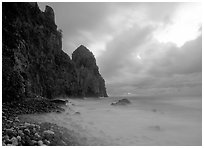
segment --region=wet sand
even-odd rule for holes
[[[110,103],[121,98],[110,97],[109,98],[95,99],[87,99],[83,100],[77,99],[71,99],[71,101],[74,105],[67,106],[65,112],[61,113],[51,113],[31,115],[24,115],[23,118],[31,119],[40,122],[47,122],[54,123],[60,126],[65,127],[78,133],[88,145],[121,145],[128,146],[133,145],[137,146],[144,145],[148,146],[149,145],[155,146],[156,145],[171,146],[184,145],[182,146],[190,145],[194,146],[202,144],[202,98],[194,97],[196,98],[184,97],[171,98],[157,97],[128,97],[132,104],[124,106],[111,106]]]

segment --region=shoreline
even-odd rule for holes
[[[51,103],[48,99],[36,98],[27,98],[27,99],[19,101],[7,103],[3,103],[2,106],[2,145],[5,146],[61,146],[71,146],[82,145],[78,139],[78,138],[74,132],[70,130],[63,127],[61,127],[53,123],[43,122],[44,123],[33,121],[26,121],[19,118],[19,115],[30,114],[38,114],[54,112],[59,113],[61,113],[65,110],[59,106],[62,106],[55,103]]]

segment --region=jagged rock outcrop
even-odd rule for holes
[[[82,95],[87,97],[102,96],[107,97],[105,85],[105,81],[104,80],[101,76],[98,70],[98,66],[96,65],[96,61],[94,55],[84,46],[82,45],[76,49],[73,53],[72,55],[72,59],[76,65],[78,78],[77,81],[82,92]]]
[[[19,99],[23,97],[30,97],[38,95],[49,98],[53,98],[61,96],[72,96],[70,97],[90,96],[86,94],[91,94],[91,96],[106,96],[105,85],[104,81],[97,70],[86,68],[89,72],[94,72],[94,79],[100,79],[96,81],[89,81],[92,83],[97,83],[97,87],[95,84],[82,84],[81,72],[81,67],[65,53],[62,50],[62,33],[58,30],[54,20],[54,12],[51,7],[47,6],[45,12],[41,11],[36,3],[8,3],[4,2],[2,5],[2,73],[2,85],[3,101],[7,101]],[[92,59],[93,63],[96,67],[96,61]],[[95,88],[88,92],[91,86]],[[90,79],[85,78],[86,82]]]

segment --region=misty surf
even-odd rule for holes
[[[40,122],[47,122],[54,123],[72,130],[79,134],[86,141],[86,145],[134,145],[138,146],[149,145],[167,145],[171,146],[180,145],[201,145],[202,141],[202,120],[202,97],[142,97],[136,96],[138,97],[125,97],[126,98],[131,101],[131,104],[114,106],[110,104],[124,97],[113,97],[97,99],[95,98],[75,99],[68,99],[73,103],[67,105],[64,112],[60,114],[58,113],[53,113],[26,115],[21,116],[21,118],[33,120]]]

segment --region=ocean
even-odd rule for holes
[[[50,122],[65,127],[74,131],[79,134],[87,145],[104,145],[127,146],[197,146],[202,145],[202,97],[165,97],[137,96],[135,97],[118,97],[98,98],[72,99],[69,100],[75,105],[71,105],[64,107],[66,112],[60,113],[52,113],[29,115],[24,115],[23,118],[30,119],[41,122]],[[112,106],[111,103],[122,98],[127,98],[132,104],[120,106]]]

